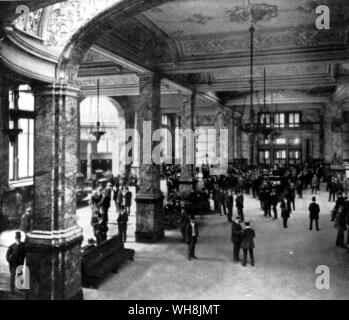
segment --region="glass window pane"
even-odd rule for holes
[[[26,119],[20,119],[19,124],[20,122],[20,128],[24,131],[18,137],[18,176],[21,180],[21,178],[25,178],[29,176],[28,167],[29,161],[29,157],[28,150],[29,152],[28,137],[28,120]]]
[[[18,106],[19,110],[30,111],[34,111],[34,97],[30,90],[32,89],[27,85],[22,85],[20,86],[19,87],[19,95]]]
[[[13,111],[14,107],[14,94],[13,90],[10,90],[9,93],[9,109],[12,109]]]
[[[34,121],[35,120],[31,119],[29,121],[29,137],[28,135],[29,143],[29,160],[28,158],[29,166],[29,170],[28,174],[31,178],[34,174]]]
[[[14,149],[12,145],[13,144],[9,144],[9,179],[12,180],[14,179],[14,171],[13,173],[14,165],[14,157],[13,159],[14,153]]]

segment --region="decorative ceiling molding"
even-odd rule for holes
[[[257,31],[255,34],[255,39],[254,43],[256,51],[265,51],[281,49],[302,49],[323,46],[344,45],[346,36],[346,28],[323,30],[301,29],[292,29],[273,31]],[[250,47],[250,37],[247,31],[245,34],[241,34],[225,36],[219,35],[211,35],[204,37],[197,38],[189,37],[188,39],[182,38],[180,41],[181,54],[185,57],[222,54],[227,54],[241,52],[248,52]]]
[[[254,70],[254,76],[262,78],[264,69],[266,68],[267,78],[275,76],[295,76],[299,75],[326,74],[328,73],[328,66],[323,63],[290,63],[292,64],[280,65],[271,65],[257,66]],[[239,78],[250,78],[249,67],[236,67],[238,68],[233,68],[218,70],[213,72],[213,78],[216,80],[227,80]]]

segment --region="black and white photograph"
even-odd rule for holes
[[[123,301],[125,308],[117,314],[131,317],[172,318],[190,316],[215,318],[221,315],[228,301],[349,300],[349,0],[0,0],[0,300],[102,300]],[[155,301],[172,301],[167,307]]]

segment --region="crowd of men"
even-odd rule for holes
[[[265,217],[276,220],[281,216],[283,228],[288,228],[288,221],[291,216],[292,212],[296,211],[296,198],[302,199],[304,190],[310,189],[313,196],[309,208],[309,230],[313,230],[314,224],[317,231],[320,231],[319,221],[321,208],[317,202],[316,195],[320,189],[321,182],[326,182],[326,189],[329,193],[329,201],[335,202],[332,214],[332,218],[338,231],[336,245],[341,248],[346,248],[349,243],[349,201],[347,196],[349,192],[349,180],[341,175],[326,175],[324,168],[320,163],[313,166],[295,167],[276,166],[271,169],[256,168],[232,169],[225,175],[218,176],[210,175],[209,171],[196,168],[197,178],[203,180],[202,189],[192,192],[187,198],[190,204],[188,209],[189,213],[206,213],[210,211],[215,211],[222,215],[227,216],[227,220],[232,223],[233,231],[240,228],[235,228],[237,223],[241,224],[245,221],[244,210],[244,195],[250,195],[259,200],[261,209]],[[178,182],[180,178],[180,166],[166,168],[167,185],[170,186],[167,206],[180,210],[180,198],[178,190]],[[182,219],[182,235],[185,242],[185,230],[190,220],[184,215]],[[236,233],[232,238],[236,248],[240,247],[242,239],[238,241]],[[233,219],[234,206],[236,210],[236,220]],[[345,242],[345,233],[348,229],[348,235]],[[244,251],[244,265],[246,260]],[[251,261],[254,261],[252,252]],[[238,260],[234,254],[234,260]],[[252,241],[250,248],[253,249]],[[191,210],[190,206],[196,209]]]
[[[276,166],[272,169],[254,168],[239,168],[230,169],[227,174],[219,176],[210,175],[209,167],[196,168],[196,177],[201,183],[201,189],[192,191],[190,195],[184,200],[179,194],[180,166],[166,166],[164,173],[167,183],[168,195],[165,208],[165,214],[170,215],[177,211],[183,241],[188,244],[188,260],[196,259],[195,250],[196,244],[199,237],[199,229],[195,218],[195,214],[204,214],[214,212],[227,217],[227,221],[231,223],[232,233],[231,240],[234,244],[233,257],[236,262],[240,261],[239,252],[243,249],[243,259],[242,264],[246,266],[249,253],[252,267],[254,264],[254,239],[256,235],[244,215],[244,195],[250,195],[259,200],[261,210],[264,216],[276,220],[282,218],[283,228],[288,228],[288,221],[292,212],[296,210],[295,201],[297,196],[303,199],[303,191],[310,187],[313,195],[312,201],[309,205],[309,230],[313,230],[315,223],[316,230],[320,231],[319,221],[321,209],[315,196],[320,189],[320,182],[326,182],[326,189],[329,195],[328,202],[334,202],[331,218],[337,231],[336,247],[348,249],[349,241],[349,179],[340,175],[326,175],[322,165],[299,167],[290,167]],[[100,185],[93,190],[90,201],[91,215],[91,223],[97,245],[107,240],[109,216],[109,211],[113,200],[118,214],[117,221],[119,233],[123,241],[127,242],[127,226],[131,210],[132,194],[125,179],[117,177],[108,182],[104,188]],[[11,290],[14,290],[14,278],[16,268],[23,264],[25,254],[20,232],[16,232],[16,242],[8,248],[7,257],[11,273]],[[25,209],[21,219],[20,230],[26,234],[32,231],[33,225],[33,217],[31,205]],[[132,182],[138,192],[138,178],[134,176]],[[236,210],[236,214],[234,219],[234,206]],[[345,240],[345,231],[348,235]]]
[[[97,245],[107,240],[109,216],[109,210],[111,206],[111,201],[114,200],[116,211],[118,214],[117,220],[119,233],[125,243],[127,240],[127,227],[128,217],[131,211],[132,197],[132,193],[127,186],[122,186],[109,182],[104,189],[101,185],[92,192],[90,203],[92,217],[91,218],[91,224],[93,228],[95,238],[96,238]]]

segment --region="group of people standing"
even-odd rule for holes
[[[127,239],[127,227],[128,217],[131,211],[132,195],[128,187],[113,186],[113,184],[109,182],[105,188],[99,187],[92,191],[90,202],[91,214],[92,214],[91,223],[97,243],[97,245],[107,240],[107,234],[109,230],[108,226],[109,218],[109,210],[111,206],[111,201],[113,198],[118,215],[117,222],[120,235],[125,243]]]

